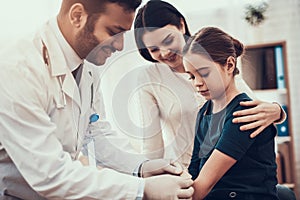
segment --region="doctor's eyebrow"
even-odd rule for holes
[[[115,35],[128,31],[126,29],[120,26],[117,25],[115,26],[106,27],[106,28],[110,33],[111,35]]]
[[[116,30],[120,32],[118,33],[128,31],[127,29],[121,26],[118,25],[116,26],[111,27],[114,29],[118,29]]]

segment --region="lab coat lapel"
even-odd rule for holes
[[[80,96],[79,89],[75,80],[71,72],[69,71],[67,72],[66,73],[65,78],[62,85],[62,89],[64,93],[74,100],[74,101],[78,106],[80,109],[81,105],[81,100]]]
[[[81,112],[83,115],[90,109],[92,100],[93,88],[92,84],[93,84],[92,70],[90,69],[88,65],[84,64],[82,73],[81,80],[79,86],[80,90],[81,98],[82,103]]]
[[[68,96],[74,100],[74,101],[78,106],[80,109],[81,102],[80,98],[79,89],[77,85],[67,64],[60,46],[59,45],[56,41],[55,35],[52,30],[48,22],[45,26],[41,34],[42,41],[47,50],[48,58],[49,56],[48,62],[49,60],[48,65],[51,76],[60,77],[62,77],[62,91]]]

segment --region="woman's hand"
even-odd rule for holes
[[[251,139],[255,137],[260,133],[268,126],[281,118],[281,112],[283,112],[279,104],[275,103],[270,103],[257,100],[253,100],[255,101],[250,101],[240,102],[241,107],[242,106],[246,106],[253,107],[247,109],[238,111],[233,113],[234,119],[233,118],[233,123],[248,123],[240,127],[240,130],[244,131],[247,130],[256,128],[256,130],[250,135]]]

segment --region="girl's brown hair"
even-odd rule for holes
[[[231,36],[220,29],[215,27],[204,27],[193,36],[189,39],[183,50],[183,54],[186,54],[188,52],[209,56],[213,61],[223,66],[227,63],[228,57],[232,56],[237,60],[236,58],[240,56],[244,53],[244,45],[239,41]],[[238,68],[235,66],[233,74],[234,75],[238,74],[239,72]]]

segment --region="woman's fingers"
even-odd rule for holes
[[[264,126],[260,126],[259,128],[252,133],[250,135],[251,138],[253,138],[260,134],[266,127]]]

